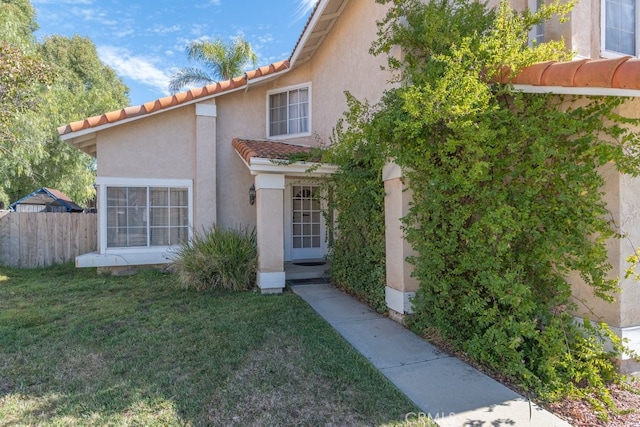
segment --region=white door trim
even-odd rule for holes
[[[284,192],[284,261],[291,261],[301,259],[321,258],[325,256],[327,252],[326,231],[326,227],[324,215],[320,214],[320,247],[316,249],[302,250],[294,250],[293,245],[293,197],[292,186],[297,185],[318,186],[311,181],[287,180]]]

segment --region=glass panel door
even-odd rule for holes
[[[316,194],[317,186],[307,185],[294,185],[292,188],[292,231],[291,235],[292,241],[292,256],[294,259],[315,258],[321,258],[324,254],[324,248],[322,224],[322,214],[320,201]]]

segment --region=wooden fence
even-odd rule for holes
[[[77,255],[97,251],[97,215],[85,213],[38,213],[8,212],[0,212],[0,265],[9,267],[28,268],[42,267],[74,260]]]

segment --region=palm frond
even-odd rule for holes
[[[197,68],[183,68],[173,75],[169,83],[169,89],[171,93],[176,93],[188,86],[193,85],[199,85],[203,86],[215,82],[214,78],[205,72]]]

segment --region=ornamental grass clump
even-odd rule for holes
[[[195,233],[192,240],[183,244],[177,254],[177,258],[174,264],[180,282],[183,287],[202,291],[216,289],[239,290],[246,290],[252,288],[255,284],[255,273],[258,259],[256,235],[255,230],[226,228],[215,225],[209,229],[199,233]]]

